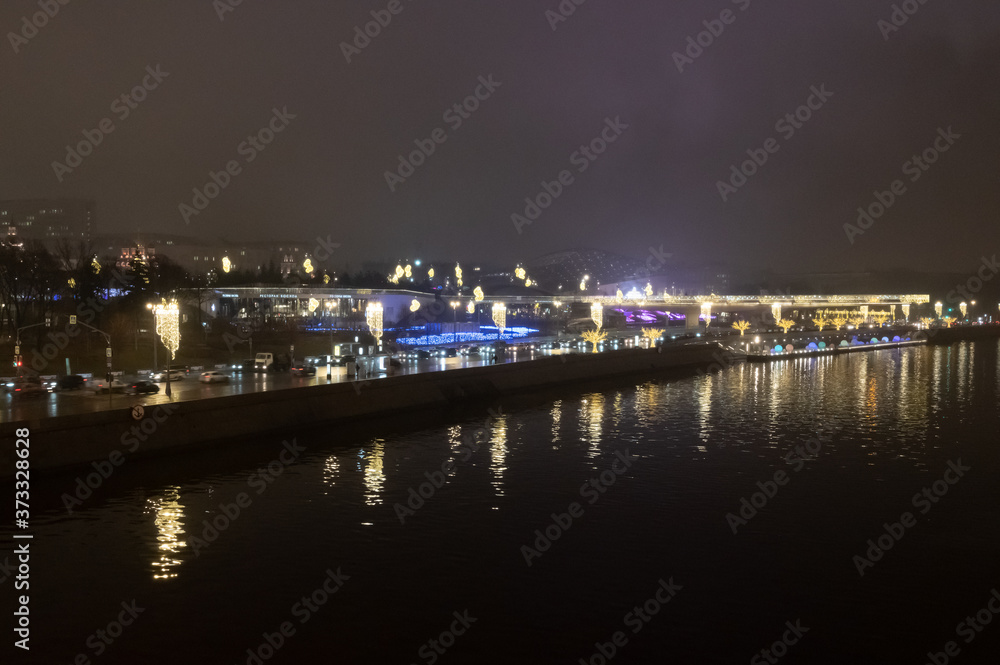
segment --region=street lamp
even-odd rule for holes
[[[179,347],[180,336],[179,327],[179,308],[176,300],[172,300],[168,304],[164,299],[161,304],[152,306],[154,314],[156,332],[171,355],[166,365],[166,387],[165,394],[171,397],[170,374],[170,364],[169,360],[173,360]]]
[[[498,328],[498,341],[502,336],[503,332],[506,327],[506,306],[502,303],[494,303],[492,307],[492,317],[494,322]]]
[[[457,309],[461,303],[458,301],[451,301],[450,304],[453,310],[453,343],[457,341]]]

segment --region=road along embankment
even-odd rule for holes
[[[648,350],[633,349],[597,354],[574,354],[506,364],[398,376],[360,381],[153,405],[139,409],[134,407],[26,421],[0,423],[4,443],[0,452],[0,477],[15,474],[15,430],[26,427],[30,432],[30,468],[49,469],[107,461],[117,465],[127,458],[161,455],[169,451],[247,439],[269,433],[285,433],[305,426],[382,417],[411,410],[447,409],[465,402],[494,398],[594,380],[718,364],[722,347],[714,343]]]

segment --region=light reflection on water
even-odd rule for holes
[[[184,507],[179,501],[181,487],[166,487],[162,496],[148,499],[146,512],[155,514],[154,523],[157,531],[156,542],[157,557],[152,562],[154,579],[172,579],[177,577],[176,569],[183,563],[182,552],[186,545],[185,533],[183,529]]]

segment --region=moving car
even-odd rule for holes
[[[303,364],[299,364],[291,368],[291,374],[294,376],[315,376],[316,372],[315,366]]]
[[[10,392],[13,397],[22,397],[47,393],[48,391],[43,385],[41,381],[38,377],[28,376],[16,378],[13,382]]]
[[[145,380],[138,380],[126,386],[125,390],[126,394],[138,395],[141,394],[154,394],[159,392],[159,387],[154,382]]]
[[[229,382],[230,379],[228,375],[216,370],[202,372],[198,380],[203,383],[224,383]]]
[[[102,378],[93,378],[87,382],[86,387],[87,389],[92,390],[96,393],[106,394],[109,390],[109,388],[107,380]],[[125,383],[117,379],[113,379],[110,385],[110,390],[113,392],[123,392],[126,386]]]
[[[183,380],[186,374],[182,369],[171,368],[169,371],[169,378],[170,382]],[[151,377],[153,381],[159,382],[163,382],[167,381],[167,373],[165,370],[161,370],[152,374]]]
[[[67,375],[59,378],[57,385],[58,389],[63,390],[76,390],[85,388],[86,380],[83,376],[77,375]]]

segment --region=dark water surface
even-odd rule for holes
[[[283,450],[280,436],[217,451],[128,463],[69,516],[58,497],[73,488],[75,475],[35,481],[31,589],[33,632],[30,656],[5,644],[3,662],[72,663],[79,653],[96,663],[247,663],[249,648],[279,663],[530,663],[590,663],[598,642],[615,663],[746,663],[785,635],[797,643],[775,648],[772,663],[924,663],[953,639],[959,664],[997,662],[1000,621],[958,634],[959,622],[987,606],[992,590],[1000,587],[1000,484],[998,480],[998,345],[993,341],[737,366],[712,375],[613,384],[503,404],[503,414],[489,420],[486,404],[415,432],[382,420],[366,430],[288,432],[306,450],[269,485],[254,476]],[[455,464],[442,487],[401,524],[396,507],[449,460]],[[907,511],[912,523],[879,561],[859,575],[856,559]],[[758,481],[775,494],[734,534],[727,517],[758,490]],[[244,492],[250,502],[210,543],[203,525]],[[113,622],[132,599],[144,611],[108,645],[91,635]],[[914,503],[912,498],[960,462],[967,470],[937,485],[943,496]],[[527,566],[524,551],[546,527],[559,538]],[[328,579],[328,570],[342,573],[323,605],[300,604]],[[11,578],[3,582],[5,634],[10,635],[14,591]],[[285,622],[291,634],[273,654],[259,646]],[[787,455],[820,435],[816,458],[799,463]],[[566,513],[574,502],[580,505],[568,530],[553,526],[552,513]],[[462,442],[486,424],[482,445],[473,452]],[[581,485],[603,473],[610,486],[581,492]],[[797,639],[785,622],[809,629]],[[465,629],[453,613],[476,619]],[[782,470],[786,485],[767,485]],[[616,454],[634,456],[627,467]]]

